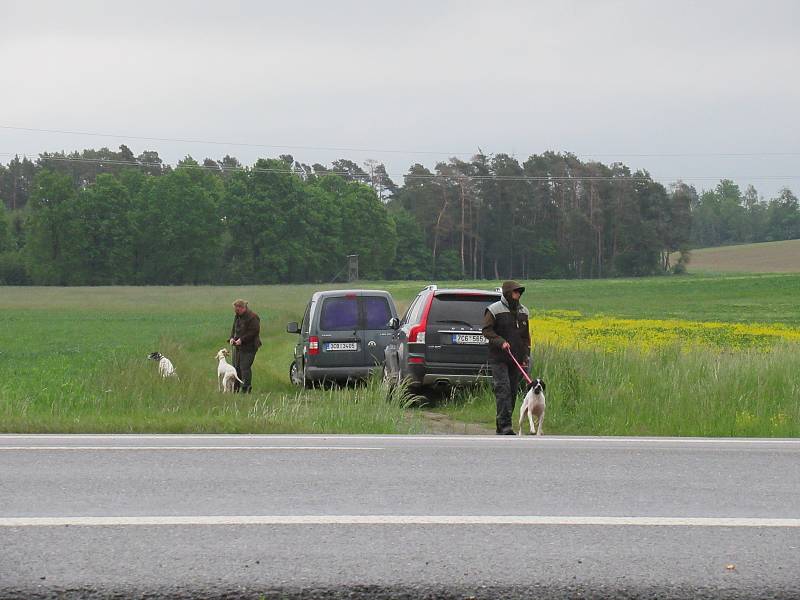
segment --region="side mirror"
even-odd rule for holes
[[[286,327],[286,330],[288,333],[292,333],[296,334],[300,333],[300,329],[297,322],[289,322]]]
[[[392,317],[387,324],[389,328],[396,330],[399,329],[400,323],[399,319],[396,317]]]

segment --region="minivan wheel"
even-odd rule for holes
[[[293,361],[290,366],[289,371],[289,376],[290,380],[293,385],[299,386],[303,385],[303,378],[297,366],[296,361]]]

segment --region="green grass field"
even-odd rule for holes
[[[402,433],[427,431],[430,425],[419,409],[405,407],[402,397],[387,401],[383,388],[375,382],[363,387],[302,391],[289,385],[288,368],[296,336],[284,332],[286,321],[299,320],[311,291],[332,286],[299,285],[295,286],[215,287],[0,288],[0,430],[7,432],[139,432]],[[786,343],[766,352],[667,349],[655,354],[633,350],[611,354],[595,348],[570,348],[539,344],[534,351],[536,370],[548,380],[547,433],[591,434],[716,435],[797,436],[800,432],[800,362],[797,345]],[[585,314],[644,319],[778,323],[800,328],[800,275],[754,275],[746,276],[697,276],[588,281],[528,281],[524,303],[535,310],[575,310]],[[215,352],[226,344],[232,317],[231,301],[243,296],[262,317],[264,346],[254,362],[254,394],[248,397],[217,394]],[[493,399],[489,390],[475,390],[444,400],[436,409],[460,421],[494,425]],[[402,311],[424,283],[418,282],[374,282],[362,286],[390,290]],[[173,359],[181,382],[159,380],[155,363],[144,358],[156,349]],[[465,284],[491,289],[495,282]]]

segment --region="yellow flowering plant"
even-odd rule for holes
[[[584,316],[578,311],[541,311],[532,316],[530,323],[534,343],[548,344],[558,347],[594,349],[609,352],[635,348],[647,352],[658,350],[668,346],[680,346],[686,349],[699,347],[723,351],[754,350],[768,351],[781,342],[800,342],[800,330],[780,324],[752,324],[679,320],[630,319],[602,316]]]

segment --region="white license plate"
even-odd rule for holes
[[[452,344],[468,344],[479,345],[488,343],[488,339],[484,336],[480,334],[452,334]]]
[[[358,343],[354,342],[342,343],[344,342],[329,342],[324,344],[325,351],[358,351]]]

